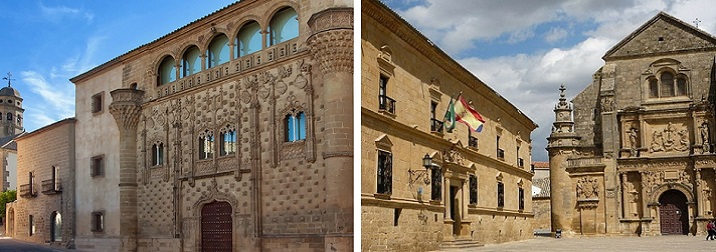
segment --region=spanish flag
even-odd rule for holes
[[[469,127],[471,131],[481,132],[485,121],[477,111],[471,107],[465,99],[460,94],[453,104],[452,98],[445,115],[445,121],[448,132],[451,132],[454,127],[454,123],[458,121],[463,123]]]

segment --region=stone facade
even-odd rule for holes
[[[232,251],[346,251],[353,248],[353,110],[353,10],[351,1],[326,1],[244,0],[231,5],[72,79],[76,86],[76,112],[80,134],[77,140],[78,196],[88,200],[77,203],[77,248],[91,251],[196,251],[219,250],[222,245]],[[296,12],[296,37],[276,42],[274,22],[285,11]],[[253,26],[258,27],[259,50],[246,54],[242,34]],[[214,44],[226,38],[228,60],[217,65]],[[184,72],[193,47],[198,49],[200,63],[192,74]],[[97,159],[102,172],[93,172]],[[229,234],[219,238],[214,233]]]
[[[532,181],[533,192],[532,193],[532,199],[534,218],[534,233],[541,235],[548,234],[551,230],[551,210],[550,191],[549,166],[549,162],[532,162],[532,168],[534,175]]]
[[[713,153],[714,108],[716,37],[706,33],[665,13],[659,13],[606,53],[604,66],[593,75],[593,82],[572,100],[573,106],[567,103],[563,93],[554,111],[556,118],[548,146],[550,160],[552,230],[562,229],[565,236],[607,234],[632,235],[705,234],[705,222],[714,218],[714,188],[716,157]]]
[[[6,234],[14,238],[39,243],[50,243],[67,247],[73,247],[75,194],[74,185],[75,166],[74,159],[75,125],[76,120],[71,118],[57,122],[16,138],[18,149],[18,181],[20,188],[17,193],[17,200],[7,205]]]
[[[361,65],[361,213],[361,247],[363,251],[428,251],[460,244],[476,244],[495,243],[532,238],[531,172],[529,167],[531,156],[531,133],[537,126],[516,108],[440,50],[382,3],[374,0],[363,0],[362,4]],[[443,129],[443,116],[452,98],[460,92],[482,115],[486,122],[482,131],[470,133],[466,125],[460,124],[450,133]],[[423,159],[431,159],[430,164],[423,165]]]

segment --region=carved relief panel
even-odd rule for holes
[[[651,125],[648,137],[649,151],[653,153],[685,152],[690,150],[691,144],[691,133],[687,124],[682,122],[670,122],[663,124]]]

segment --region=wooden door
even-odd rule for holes
[[[672,234],[688,234],[688,208],[686,202],[686,198],[681,192],[674,190],[668,190],[659,199],[660,206],[659,210],[660,216],[660,221],[661,233],[665,235]]]
[[[232,210],[231,205],[227,202],[220,202],[214,201],[214,202],[204,205],[201,212],[201,231],[202,235],[201,242],[201,247],[203,252],[232,252]]]

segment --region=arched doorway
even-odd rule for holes
[[[668,190],[661,195],[659,199],[660,206],[659,210],[661,233],[664,235],[677,234],[684,235],[688,233],[688,209],[686,196],[681,192],[677,190]]]
[[[55,211],[51,213],[50,221],[51,219],[50,232],[50,238],[52,242],[61,241],[62,241],[61,234],[61,227],[62,225],[61,214],[56,211]]]
[[[228,202],[220,201],[214,201],[204,205],[201,211],[201,247],[203,252],[232,252],[232,215],[231,217],[232,207]]]

